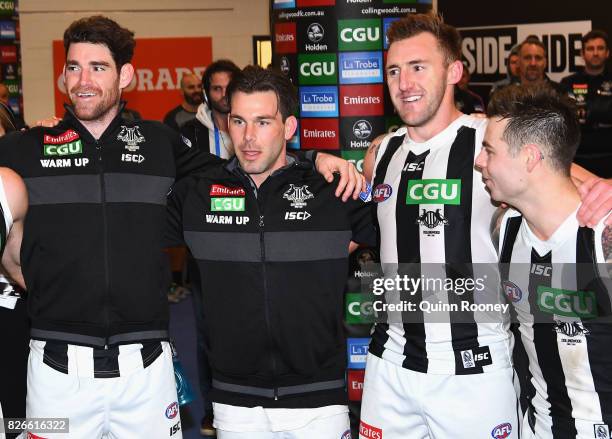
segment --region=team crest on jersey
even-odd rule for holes
[[[295,208],[302,208],[307,206],[306,200],[314,198],[314,196],[308,189],[308,185],[298,186],[290,183],[290,188],[283,194],[283,198],[291,201],[291,206]]]
[[[510,281],[503,281],[502,286],[504,293],[509,300],[513,303],[519,302],[522,298],[522,291],[517,285]]]
[[[372,194],[372,198],[374,202],[379,203],[383,202],[390,198],[392,194],[392,186],[383,183],[376,186]]]
[[[463,364],[464,368],[472,368],[476,367],[474,360],[473,355],[471,350],[461,351],[461,357]]]
[[[351,434],[350,430],[346,430],[341,436],[340,439],[351,439]]]
[[[512,425],[509,423],[504,423],[498,425],[494,427],[491,433],[491,436],[496,439],[504,439],[510,436],[510,435],[512,431]]]
[[[139,148],[138,144],[144,142],[145,140],[144,136],[139,132],[139,126],[129,127],[122,125],[121,130],[116,139],[125,142],[125,147],[128,151],[133,152],[137,151]]]
[[[610,429],[608,425],[604,424],[595,424],[594,427],[594,437],[597,439],[610,439]]]
[[[425,227],[430,230],[423,230],[422,233],[427,236],[439,235],[441,231],[432,230],[441,225],[445,226],[449,224],[448,220],[440,213],[441,209],[437,209],[434,211],[422,209],[422,215],[416,219],[416,223]]]
[[[578,321],[567,322],[558,320],[555,320],[554,329],[557,333],[561,333],[569,337],[578,337],[586,335],[590,333],[588,329],[583,326],[582,322]]]

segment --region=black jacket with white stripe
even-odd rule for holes
[[[28,302],[33,338],[99,347],[167,338],[168,311],[163,268],[163,238],[166,221],[166,196],[175,179],[197,169],[203,169],[221,161],[207,153],[192,150],[180,141],[179,135],[157,121],[127,121],[117,116],[97,141],[68,109],[63,121],[54,128],[39,127],[4,137],[0,144],[0,163],[17,171],[24,178],[28,191],[30,208],[25,222],[21,258],[22,268],[29,294]]]
[[[188,177],[177,184],[170,198],[170,240],[175,243],[186,242],[198,264],[202,286],[207,345],[213,373],[212,401],[233,405],[287,408],[307,408],[346,403],[345,378],[345,341],[342,324],[343,294],[348,272],[348,248],[350,241],[371,244],[375,238],[369,205],[359,200],[344,203],[334,196],[336,184],[329,184],[308,165],[290,159],[290,164],[274,173],[257,188],[234,160],[197,177]]]

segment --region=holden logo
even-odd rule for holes
[[[311,42],[316,43],[322,40],[324,36],[324,28],[318,23],[313,23],[311,24],[310,24],[307,30],[307,35],[309,39]]]
[[[353,132],[355,136],[359,139],[365,139],[369,138],[372,132],[372,127],[369,121],[365,120],[359,120],[354,123],[353,128]]]
[[[280,69],[282,73],[286,75],[289,74],[290,70],[290,65],[289,61],[287,57],[283,56],[280,60]]]

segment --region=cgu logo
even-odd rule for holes
[[[335,63],[331,62],[314,62],[312,63],[302,63],[300,66],[300,71],[301,75],[306,76],[331,76],[335,74],[336,70]]]
[[[229,197],[225,197],[221,198],[211,198],[211,211],[245,211],[245,198]]]
[[[76,140],[78,141],[58,145],[48,144],[44,144],[44,156],[61,156],[78,154],[82,153],[82,144],[81,140]]]
[[[408,184],[408,189],[406,199],[406,204],[438,204],[459,205],[461,196],[461,179],[455,179],[442,180],[434,179],[428,179],[426,180],[410,180]]]
[[[596,300],[595,293],[590,291],[574,291],[558,289],[545,286],[538,286],[537,291],[537,303],[540,310],[546,313],[578,318],[587,319],[596,317]]]
[[[377,27],[362,27],[354,29],[348,28],[343,29],[340,33],[341,40],[345,42],[364,42],[369,41],[374,42],[380,40],[380,29]]]

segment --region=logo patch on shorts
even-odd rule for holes
[[[504,439],[510,436],[510,435],[512,431],[512,425],[509,423],[504,423],[498,425],[494,427],[491,433],[491,436],[496,439]]]
[[[360,436],[367,439],[383,439],[383,434],[382,429],[372,426],[368,424],[363,421],[360,421],[359,432]]]
[[[165,413],[166,418],[170,419],[174,419],[177,415],[179,412],[179,407],[177,402],[173,402],[166,408]]]
[[[610,439],[610,430],[608,425],[604,424],[595,424],[594,427],[594,437],[597,439]]]

